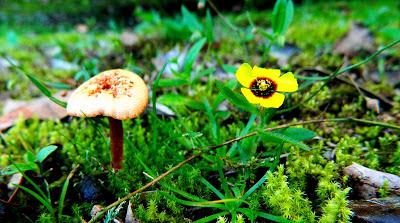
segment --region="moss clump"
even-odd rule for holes
[[[345,223],[349,222],[352,215],[352,211],[347,207],[348,205],[348,201],[346,197],[350,189],[351,188],[346,188],[346,189],[342,191],[337,188],[337,190],[333,193],[332,194],[332,198],[326,201],[324,206],[322,206],[323,213],[320,219],[319,218],[319,223],[335,223],[333,222],[341,223]]]
[[[292,220],[299,221],[311,222],[315,222],[315,216],[311,208],[311,203],[308,199],[304,198],[303,194],[300,190],[294,189],[290,189],[285,175],[283,166],[279,166],[277,171],[269,174],[268,179],[265,184],[263,191],[263,198],[267,207],[271,208],[274,214],[279,215]]]

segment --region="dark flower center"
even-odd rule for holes
[[[262,77],[260,77],[256,79],[250,84],[250,89],[255,96],[260,97],[267,98],[271,96],[276,90],[277,86],[275,82],[268,78]]]

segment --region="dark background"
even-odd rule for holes
[[[0,0],[0,21],[4,23],[28,24],[34,22],[40,22],[48,24],[61,23],[59,22],[80,23],[84,22],[88,19],[94,19],[98,22],[105,22],[111,18],[119,23],[129,24],[133,22],[131,20],[133,13],[138,7],[145,10],[155,10],[162,15],[173,15],[181,10],[181,5],[185,5],[190,11],[200,11],[199,14],[204,13],[204,10],[197,10],[198,0]],[[213,2],[218,9],[225,12],[237,12],[243,10],[252,9],[260,10],[269,9],[273,7],[275,0],[213,0]],[[309,3],[315,2],[310,0],[296,0],[294,4]]]

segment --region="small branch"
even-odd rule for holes
[[[207,1],[210,5],[211,7],[224,22],[233,30],[237,32],[239,32],[239,29],[236,27],[227,19],[222,15],[214,4],[211,0],[207,0]]]
[[[312,92],[310,96],[301,102],[291,107],[278,111],[277,114],[280,114],[291,111],[299,107],[310,100],[315,96],[331,81],[336,78],[340,75],[350,70],[358,67],[368,62],[373,59],[386,50],[400,43],[400,39],[397,40],[383,47],[365,59],[355,64],[351,65],[347,67],[334,72],[328,76],[320,79],[320,80],[324,81],[324,83],[319,89],[314,92]]]
[[[374,92],[362,86],[360,86],[358,84],[357,88],[366,96],[369,96],[378,99],[384,103],[388,106],[392,107],[394,106],[393,102],[388,99],[384,96]],[[297,74],[303,72],[314,72],[327,76],[328,76],[331,74],[327,71],[314,68],[301,68],[303,69],[298,69],[296,72]],[[346,84],[356,87],[352,82],[343,78],[339,76],[335,78],[336,79]],[[321,77],[317,79],[315,79],[314,77],[312,78],[318,81],[322,81],[325,80],[326,77]],[[302,76],[298,76],[299,79],[304,79],[306,80],[310,78],[303,76]]]
[[[142,192],[181,167],[185,164],[198,157],[210,150],[225,146],[249,137],[253,136],[257,134],[257,132],[253,132],[246,135],[232,139],[220,144],[201,148],[194,148],[194,150],[203,150],[197,154],[195,154],[186,159],[162,174],[142,187],[132,192],[121,199],[111,204],[106,207],[101,211],[97,213],[95,217],[90,220],[89,223],[97,222],[107,211],[125,201],[129,199],[133,196],[137,194]],[[361,119],[351,118],[335,118],[333,119],[329,119],[313,120],[290,123],[264,129],[264,131],[272,131],[287,128],[292,126],[312,124],[316,123],[331,122],[349,122],[360,123],[368,125],[373,125],[385,127],[395,129],[400,131],[400,126],[379,122]]]
[[[107,211],[125,201],[129,199],[133,196],[145,190],[159,181],[163,178],[167,176],[171,173],[178,169],[185,164],[189,162],[195,158],[201,155],[203,153],[199,153],[191,156],[178,164],[162,174],[142,187],[132,192],[121,199],[109,205],[95,215],[95,217],[90,220],[89,223],[97,222]]]
[[[10,204],[11,203],[18,192],[20,187],[22,184],[24,180],[24,178],[22,175],[18,183],[18,187],[16,187],[16,188],[10,197],[7,202],[7,204]]]

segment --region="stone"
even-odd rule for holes
[[[382,198],[376,199],[364,200],[354,201],[350,202],[349,206],[352,210],[354,214],[351,222],[375,223],[391,223],[400,222],[400,196],[395,196],[393,197]]]
[[[356,163],[349,166],[344,168],[344,174],[350,177],[350,185],[351,183],[353,188],[355,196],[366,199],[374,198],[378,196],[378,190],[383,187],[385,182],[387,182],[387,186],[390,193],[395,194],[400,194],[400,177],[393,174],[383,172],[371,169],[363,166]]]

